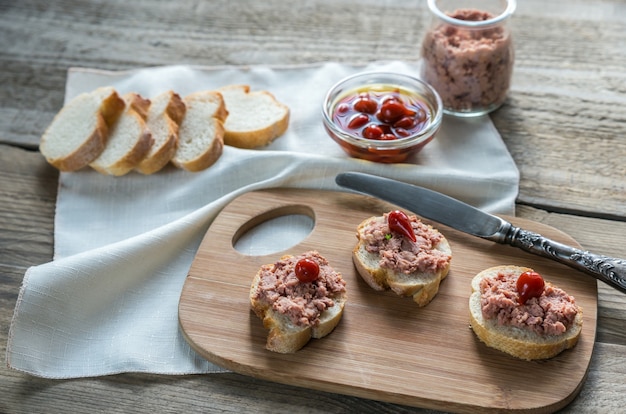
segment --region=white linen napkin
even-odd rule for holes
[[[282,67],[212,67],[167,66],[120,72],[72,69],[68,73],[66,101],[83,92],[109,84],[122,93],[133,91],[149,98],[171,88],[181,94],[233,84],[249,84],[252,90],[268,90],[292,109],[289,130],[268,147],[256,150],[243,150],[227,146],[217,163],[203,172],[190,173],[170,167],[149,177],[134,173],[121,177],[107,177],[88,169],[60,175],[55,224],[55,260],[27,269],[9,332],[6,361],[10,368],[47,378],[89,377],[126,372],[144,372],[166,374],[208,373],[225,371],[198,356],[182,338],[177,321],[178,301],[185,278],[201,239],[220,210],[237,196],[256,189],[280,187],[339,190],[333,181],[338,172],[363,171],[429,187],[491,212],[513,215],[520,173],[488,116],[470,120],[445,117],[439,135],[409,163],[389,165],[351,159],[326,135],[321,123],[321,103],[328,88],[345,76],[368,69],[418,74],[415,64],[400,62],[377,62],[365,66],[330,63],[317,65]]]

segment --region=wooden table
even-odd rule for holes
[[[5,354],[9,325],[26,267],[51,261],[58,172],[47,164],[37,150],[40,135],[62,105],[67,68],[75,66],[116,70],[168,64],[220,65],[273,64],[416,59],[425,21],[425,2],[361,2],[350,0],[297,2],[236,0],[158,2],[147,0],[98,0],[86,1],[1,0],[0,11],[0,351]],[[516,41],[516,65],[512,90],[506,104],[491,116],[521,171],[517,215],[556,227],[572,236],[586,249],[626,259],[626,25],[626,3],[622,0],[587,1],[525,0],[521,1],[512,23]],[[0,413],[106,412],[111,413],[142,412],[424,412],[428,411],[368,400],[280,385],[233,374],[179,377],[129,374],[100,378],[61,381],[35,378],[1,367],[0,374]],[[563,412],[619,412],[626,404],[626,296],[602,284],[599,288],[597,340],[587,379],[578,397]]]

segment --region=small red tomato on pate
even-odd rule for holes
[[[518,301],[521,304],[525,304],[528,299],[535,297],[539,297],[543,293],[545,285],[545,281],[539,273],[532,271],[526,271],[521,274],[518,279],[516,285],[519,296]]]
[[[299,281],[305,283],[315,281],[319,276],[319,271],[320,271],[318,263],[313,260],[305,258],[298,261],[295,266],[294,272]]]

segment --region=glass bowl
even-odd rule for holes
[[[432,141],[440,127],[443,115],[441,98],[431,86],[417,78],[408,75],[386,72],[366,72],[347,77],[335,84],[327,93],[322,108],[324,126],[328,134],[350,156],[371,161],[385,163],[401,163],[421,150],[425,145]]]

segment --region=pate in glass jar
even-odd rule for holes
[[[510,30],[507,24],[516,7],[516,0],[428,0],[432,22],[423,40],[421,50],[421,78],[432,86],[441,96],[445,113],[452,115],[466,117],[484,115],[500,107],[505,100],[510,86],[514,61],[514,50]]]

